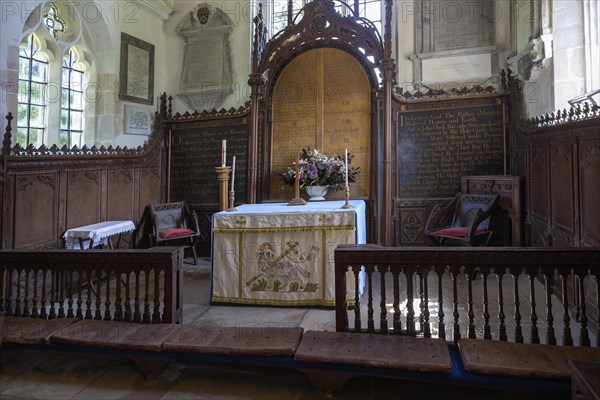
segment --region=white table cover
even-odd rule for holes
[[[68,249],[80,249],[79,239],[84,239],[84,247],[88,248],[89,246],[90,240],[93,240],[93,245],[96,246],[108,244],[108,238],[111,236],[127,232],[135,231],[135,224],[131,221],[107,221],[74,228],[67,230],[63,236],[65,240],[65,247]]]
[[[308,202],[305,206],[289,206],[285,203],[271,203],[240,205],[235,212],[220,212],[213,215],[212,234],[212,267],[211,298],[213,302],[265,305],[309,306],[335,306],[334,251],[338,244],[366,243],[365,203],[361,200],[352,200],[350,209],[341,208],[345,201]],[[354,295],[354,282],[349,278],[350,297]]]

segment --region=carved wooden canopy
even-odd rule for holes
[[[353,55],[363,66],[369,77],[372,87],[378,87],[376,72],[381,66],[381,61],[384,57],[384,48],[380,35],[372,22],[357,15],[342,16],[336,9],[333,0],[316,0],[305,5],[288,24],[285,29],[275,34],[273,38],[262,46],[256,42],[256,73],[261,74],[265,82],[264,93],[267,97],[272,90],[273,84],[285,66],[297,56],[309,50],[323,47],[336,48],[343,50]],[[260,26],[260,20],[255,20],[257,24],[257,41],[260,42],[260,36],[266,33]],[[340,3],[343,7],[348,7],[345,3]]]

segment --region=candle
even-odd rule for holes
[[[233,193],[234,189],[235,171],[236,165],[236,157],[234,154],[232,164],[232,171],[231,186],[231,190]]]
[[[348,187],[348,151],[349,150],[345,149],[345,187]]]
[[[222,140],[222,146],[221,161],[222,167],[225,167],[226,165],[226,140]]]

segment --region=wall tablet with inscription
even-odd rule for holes
[[[248,120],[245,116],[241,118],[220,119],[201,121],[192,121],[173,124],[169,134],[169,165],[168,184],[170,201],[179,201],[183,200],[192,204],[219,204],[219,187],[215,167],[221,166],[221,152],[222,140],[226,140],[226,166],[231,166],[233,156],[236,156],[236,178],[234,184],[236,203],[246,203],[247,150],[249,129]]]
[[[273,96],[271,154],[270,199],[287,200],[293,197],[293,188],[282,184],[277,173],[286,169],[296,158],[301,149],[309,146],[317,149],[328,157],[339,155],[343,156],[345,148],[355,156],[350,165],[361,169],[356,182],[350,185],[350,194],[352,198],[369,196],[370,188],[371,120],[370,110],[371,94],[368,78],[361,64],[352,56],[344,51],[332,48],[323,48],[308,51],[297,57],[288,64],[278,80]],[[342,191],[327,193],[327,199],[343,198]]]
[[[505,103],[503,98],[484,98],[471,100],[443,101],[402,105],[397,117],[398,198],[430,198],[451,197],[460,191],[460,177],[468,175],[501,175],[506,173]]]

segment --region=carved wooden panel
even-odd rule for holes
[[[67,192],[66,202],[68,206],[66,212],[66,229],[96,223],[100,221],[100,203],[102,194],[101,187],[101,172],[98,170],[71,171],[68,173]]]
[[[580,214],[581,226],[581,241],[584,246],[600,246],[600,140],[581,142],[580,149],[581,154],[579,167],[580,175],[581,210]]]
[[[451,198],[404,198],[396,200],[397,207],[396,212],[399,221],[395,235],[394,245],[424,245],[428,242],[423,235],[423,231],[426,225],[427,220],[433,208],[437,206],[442,207],[448,204]]]
[[[532,146],[530,150],[530,169],[531,173],[529,179],[529,190],[531,214],[543,220],[547,220],[547,182],[548,176],[546,151],[544,145],[540,145],[536,146]]]
[[[139,172],[139,201],[138,208],[141,215],[147,205],[161,203],[159,193],[156,188],[160,187],[160,174],[158,168],[142,168]]]
[[[57,232],[54,226],[47,222],[55,220],[57,213],[57,186],[58,178],[56,173],[31,173],[33,174],[20,175],[16,177],[16,181],[14,197],[14,248],[41,247],[56,240]]]
[[[400,230],[399,234],[400,238],[400,244],[405,245],[425,244],[425,240],[423,232],[427,219],[427,209],[423,207],[421,208],[403,208],[399,210]]]
[[[124,169],[108,170],[107,195],[107,211],[106,216],[107,220],[133,220],[134,210],[134,194],[135,190],[134,181],[134,168],[122,168]]]
[[[370,106],[371,98],[369,80],[363,68],[355,58],[343,51],[331,48],[324,48],[309,51],[299,56],[289,63],[279,78],[273,95],[272,132],[270,159],[270,198],[286,200],[294,197],[293,188],[282,185],[277,174],[292,164],[302,148],[311,147],[330,157],[337,155],[343,156],[345,149],[356,156],[351,165],[361,169],[356,183],[351,185],[351,197],[364,197],[369,195],[370,178],[371,126]],[[328,193],[328,198],[343,198],[343,192]]]
[[[574,215],[575,209],[574,198],[575,188],[573,165],[573,152],[570,143],[559,143],[550,146],[551,158],[550,168],[551,180],[550,194],[552,199],[551,208],[553,232],[558,229],[566,236],[562,240],[574,243],[575,229]]]

